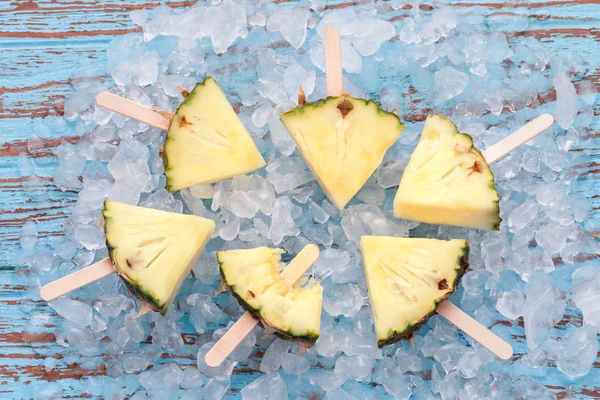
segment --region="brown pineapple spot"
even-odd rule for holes
[[[301,106],[305,104],[306,102],[306,96],[304,91],[303,90],[302,86],[299,87],[298,100],[298,105]]]
[[[127,265],[130,269],[133,269],[133,263],[129,260],[131,259],[127,259],[125,260]]]
[[[449,287],[446,279],[443,279],[438,282],[438,289],[441,290],[447,290]]]
[[[186,120],[185,116],[183,116],[180,123],[180,128],[186,127],[187,126],[192,125],[191,123]]]
[[[254,299],[256,297],[254,292],[250,290],[248,290],[248,292]]]
[[[343,118],[345,118],[349,112],[353,110],[353,106],[351,102],[348,100],[346,99],[340,103],[337,107],[340,111],[342,115]]]
[[[177,85],[176,87],[180,92],[184,99],[185,99],[189,96],[190,92],[185,88],[181,86]]]
[[[479,162],[475,161],[472,167],[471,167],[467,169],[471,170],[471,171],[468,176],[469,176],[474,173],[481,173],[481,169],[480,171],[478,163]]]

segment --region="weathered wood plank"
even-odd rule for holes
[[[51,126],[61,113],[60,103],[72,92],[71,77],[76,69],[106,64],[106,46],[113,37],[138,30],[129,19],[129,11],[142,8],[151,9],[163,4],[176,8],[189,6],[196,1],[158,2],[104,0],[100,1],[30,0],[0,3],[0,44],[3,56],[0,60],[0,132],[3,142],[0,147],[0,187],[3,203],[0,213],[0,264],[6,267],[0,271],[0,328],[0,391],[9,397],[40,380],[61,382],[65,390],[64,397],[81,397],[84,387],[80,379],[85,376],[106,374],[105,368],[87,369],[80,365],[61,363],[54,371],[45,371],[43,364],[44,358],[50,356],[62,361],[64,349],[54,342],[52,331],[55,321],[48,328],[48,333],[27,337],[20,334],[30,319],[22,311],[21,294],[27,290],[13,268],[8,267],[10,254],[17,248],[18,230],[24,221],[33,219],[38,222],[43,236],[58,235],[75,198],[74,193],[64,193],[52,185],[51,171],[55,165],[54,149],[60,144],[61,131],[44,131],[43,126]],[[514,34],[539,37],[555,49],[568,48],[583,55],[595,69],[588,75],[600,88],[600,35],[597,29],[599,0],[564,1],[502,2],[483,1],[453,2],[460,12],[472,12],[473,7],[487,15],[512,16],[529,10],[528,31]],[[571,382],[553,368],[541,380],[560,396],[566,393],[565,387],[571,384],[584,385],[580,395],[599,399],[600,393],[594,384],[600,381],[600,364],[596,368],[587,376]],[[584,139],[577,147],[594,160],[573,167],[574,172],[587,182],[598,178],[600,141],[596,133]],[[21,153],[36,158],[36,172],[45,194],[42,199],[33,197],[29,186],[30,177],[22,177],[15,161]],[[187,342],[182,351],[163,356],[182,365],[193,365],[195,332],[184,316],[181,329]],[[516,358],[526,351],[522,321],[515,323],[499,319],[494,329],[504,337],[511,336],[516,344]],[[249,381],[256,378],[256,357],[261,357],[259,348],[248,362],[238,366],[233,389],[228,394],[229,398]],[[576,190],[595,200],[594,222],[600,220],[600,188],[587,184],[576,185]],[[27,138],[36,133],[47,139],[47,148],[32,155],[27,148]],[[556,329],[578,326],[581,322],[576,310],[570,309],[570,314]],[[388,13],[386,17],[398,23],[409,14],[410,5],[402,10]],[[34,305],[36,312],[54,314],[44,303],[39,302]],[[328,8],[341,8],[357,4],[335,1]],[[419,7],[426,12],[439,5],[426,2]],[[596,117],[592,132],[600,131],[600,123]],[[94,79],[104,79],[107,71],[100,71]],[[591,234],[598,235],[593,226],[587,227]],[[74,141],[77,137],[69,136],[63,140]],[[47,355],[38,354],[35,350],[43,350]],[[419,93],[410,93],[417,100]],[[244,51],[234,48],[231,53]]]

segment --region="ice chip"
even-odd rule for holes
[[[290,347],[290,343],[282,339],[277,338],[270,344],[265,353],[263,357],[261,362],[260,367],[261,372],[267,373],[276,372],[281,367],[282,361],[282,355],[288,352]]]
[[[536,349],[547,334],[563,316],[566,305],[566,301],[561,290],[553,286],[551,279],[547,275],[539,274],[526,286],[526,299],[523,308],[524,321],[527,344],[530,349]]]
[[[499,297],[496,306],[497,310],[504,316],[509,319],[514,320],[518,318],[523,315],[523,309],[525,298],[522,292],[513,289],[513,290],[507,292],[503,292]]]
[[[284,381],[278,373],[268,373],[249,383],[241,391],[242,400],[256,400],[271,399],[275,400],[288,398],[288,392]]]
[[[90,306],[80,301],[66,298],[60,298],[49,302],[50,306],[60,315],[66,319],[82,327],[88,326],[92,320],[92,310]]]
[[[553,82],[556,92],[556,101],[554,111],[554,119],[561,128],[565,129],[569,128],[574,121],[577,114],[577,93],[573,84],[567,74],[561,72],[554,76]]]
[[[466,73],[459,71],[452,67],[446,66],[435,73],[435,80],[431,91],[434,105],[439,106],[462,93],[466,88],[469,82],[469,77]]]
[[[37,241],[38,237],[38,231],[36,223],[32,221],[27,221],[23,226],[19,235],[19,243],[23,249],[33,249]]]
[[[585,324],[589,324],[600,327],[600,272],[596,267],[588,266],[577,268],[572,274],[573,300],[576,306],[582,311]]]
[[[323,305],[326,312],[332,316],[344,315],[346,317],[353,317],[360,309],[364,303],[364,297],[361,293],[360,286],[353,284],[348,284],[344,285],[337,285],[324,292]]]
[[[278,7],[268,20],[266,27],[270,31],[280,32],[284,39],[294,47],[297,49],[301,47],[306,38],[307,23],[310,16],[308,10],[300,7],[293,8],[285,7]]]
[[[556,365],[559,371],[567,375],[569,378],[574,379],[585,375],[590,371],[598,353],[598,340],[597,335],[598,331],[597,327],[588,324],[577,329],[569,335],[567,339],[559,343],[561,344],[562,350],[556,361]]]

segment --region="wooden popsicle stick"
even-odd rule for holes
[[[447,300],[439,304],[436,311],[456,326],[481,344],[501,359],[506,360],[511,358],[513,354],[513,350],[510,344],[506,342],[475,320],[452,303]]]
[[[343,91],[342,55],[341,54],[341,41],[339,29],[334,26],[330,26],[325,29],[324,36],[324,42],[326,66],[327,95],[333,97],[342,95]]]
[[[135,119],[139,121],[163,130],[168,130],[171,119],[171,114],[165,111],[158,111],[142,105],[109,92],[103,91],[96,96],[96,103],[102,107],[122,115]]]
[[[217,367],[227,358],[259,322],[251,313],[245,312],[242,316],[219,340],[209,351],[205,357],[206,364],[211,367]],[[319,247],[313,244],[309,244],[297,255],[281,273],[286,292],[298,281],[319,257]]]
[[[490,164],[498,160],[551,127],[554,122],[553,116],[549,114],[543,114],[534,119],[499,142],[482,152],[485,159]]]
[[[114,267],[110,258],[106,258],[98,262],[64,277],[50,283],[44,286],[40,289],[40,295],[42,299],[48,302],[105,277],[115,273]]]

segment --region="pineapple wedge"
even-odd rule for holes
[[[166,163],[165,174],[167,181],[167,189],[172,192],[186,188],[196,184],[211,183],[255,170],[264,166],[265,162],[248,132],[238,117],[222,91],[211,77],[207,77],[202,83],[197,84],[173,116],[164,147]]]
[[[259,319],[265,328],[271,327],[278,336],[298,342],[304,346],[312,346],[319,336],[322,305],[322,286],[312,279],[305,278],[299,282],[286,292],[280,273],[285,267],[281,262],[281,256],[283,250],[264,247],[250,249],[223,251],[216,253],[224,283],[239,301],[243,308],[249,311]]]
[[[457,239],[448,241],[432,239],[364,236],[361,239],[361,250],[377,338],[379,347],[409,338],[435,311],[437,304],[451,295],[455,290],[468,265],[469,242]]]
[[[457,128],[450,120],[438,115],[429,115],[425,123],[420,140],[404,172],[394,203],[394,215],[399,218],[434,224],[441,224],[493,230],[499,230],[501,219],[499,215],[499,203],[500,197],[494,182],[494,176],[481,152],[474,147],[471,136],[459,132]]]
[[[113,201],[106,201],[103,212],[107,245],[112,262],[129,289],[154,310],[165,315],[195,261],[202,251],[213,233],[215,226],[214,221],[191,215],[186,215],[129,205]]]
[[[331,97],[319,102],[306,104],[281,114],[281,119],[308,165],[327,196],[338,209],[343,209],[365,183],[382,161],[386,152],[398,138],[405,127],[395,114],[383,111],[375,102],[353,98],[345,95],[340,97]]]

